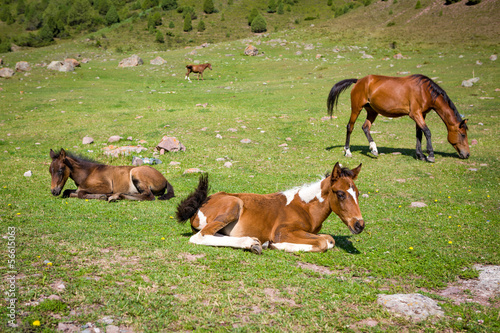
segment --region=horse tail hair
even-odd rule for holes
[[[178,222],[182,223],[186,221],[196,214],[200,207],[206,202],[208,195],[209,190],[208,179],[208,174],[203,174],[205,175],[200,176],[198,187],[186,198],[177,206],[176,217]]]
[[[157,198],[160,200],[168,200],[174,197],[175,197],[174,189],[172,185],[167,181],[166,190],[166,192],[162,195]]]
[[[333,108],[337,106],[339,97],[340,94],[349,87],[353,84],[357,82],[359,80],[354,78],[355,79],[346,79],[339,82],[334,85],[331,90],[329,94],[327,102],[328,114],[330,116],[332,116],[333,112]]]

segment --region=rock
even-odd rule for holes
[[[467,80],[462,81],[462,86],[465,87],[470,87],[475,83],[477,83],[480,79],[479,77],[475,77]]]
[[[168,62],[159,56],[154,59],[150,60],[150,64],[153,65],[162,65],[167,63]]]
[[[131,67],[138,66],[143,64],[143,60],[138,56],[136,55],[132,55],[131,57],[123,59],[119,64],[118,66],[121,67]]]
[[[187,149],[186,148],[176,137],[172,137],[164,136],[161,141],[156,147],[157,151],[163,149],[168,152],[184,151]]]
[[[251,140],[249,139],[243,139],[239,142],[243,143],[248,144],[246,143],[251,143]]]
[[[113,318],[109,316],[106,316],[102,318],[98,320],[97,321],[97,322],[109,325],[113,323],[114,322]]]
[[[30,170],[24,173],[25,178],[26,177],[31,177],[32,175],[32,171]]]
[[[476,65],[482,65],[483,63],[481,61],[477,60],[476,63]]]
[[[237,132],[237,129],[233,128],[229,128],[227,131],[235,133],[233,132]]]
[[[362,194],[362,197],[365,198],[369,198],[369,195],[365,193],[366,194]]]
[[[411,207],[416,208],[420,208],[427,207],[427,205],[425,203],[421,202],[412,202],[410,206]]]
[[[110,156],[117,157],[121,155],[127,156],[131,154],[132,153],[140,153],[147,150],[147,148],[140,146],[125,146],[117,147],[113,145],[109,145],[109,146],[103,148],[104,152],[104,154]]]
[[[64,63],[68,63],[72,65],[74,67],[81,67],[80,63],[75,59],[71,58],[66,58],[64,61]]]
[[[317,54],[316,57],[316,59],[321,59],[322,57],[322,55],[321,54]]]
[[[198,173],[203,173],[203,171],[198,168],[188,168],[190,169],[186,169],[183,173],[183,174]]]
[[[133,141],[133,137],[132,136],[128,136],[127,139],[129,141]]]
[[[4,68],[0,69],[0,77],[8,78],[12,77],[15,73],[15,71],[9,68]]]
[[[444,314],[437,302],[430,298],[417,293],[411,294],[403,294],[385,295],[379,294],[378,296],[377,303],[385,307],[391,311],[402,315],[410,317],[416,321],[423,320],[430,316],[443,316]]]
[[[95,141],[94,140],[93,138],[89,136],[85,136],[82,141],[82,144],[91,144]]]
[[[314,49],[314,45],[312,44],[305,44],[304,46],[304,50],[312,50]]]
[[[24,61],[19,61],[21,62],[17,62],[15,66],[15,70],[18,72],[24,72],[32,70],[28,62]]]
[[[302,55],[302,52],[301,51],[297,51],[295,54],[295,55],[299,55],[297,56]]]
[[[139,166],[143,164],[144,164],[144,162],[142,158],[134,156],[132,160],[132,165],[135,166]]]
[[[57,331],[61,331],[67,333],[80,332],[81,330],[79,326],[69,323],[65,323],[59,322],[58,324]]]
[[[228,161],[229,162],[225,162],[224,165],[224,167],[231,168],[233,164],[232,163]]]
[[[108,143],[111,143],[121,141],[119,140],[124,139],[120,136],[114,135],[115,136],[111,136],[108,140]]]
[[[218,139],[222,139],[222,136],[219,134],[217,134],[216,137]]]
[[[396,54],[392,57],[395,59],[399,59],[397,60],[401,59],[404,59],[405,57],[400,53]]]
[[[63,282],[64,281],[59,280],[49,285],[57,291],[61,292],[65,290],[66,287],[65,286]]]
[[[172,161],[168,164],[173,166],[177,165],[180,165],[181,163],[176,161]]]
[[[53,300],[61,300],[61,297],[57,295],[51,295],[46,299]]]
[[[478,143],[477,139],[472,139],[471,141],[471,145],[477,145]]]
[[[362,59],[373,59],[374,57],[372,55],[364,54],[362,55]]]
[[[53,70],[64,72],[69,72],[74,71],[74,67],[72,63],[70,62],[53,61],[46,67],[48,68],[46,69]]]
[[[497,59],[497,55],[495,54],[492,55],[488,58],[492,61],[496,61]]]
[[[118,326],[112,325],[107,325],[106,327],[106,331],[104,332],[109,333],[118,333],[120,332],[120,328]]]
[[[244,53],[245,55],[250,56],[254,56],[258,55],[258,50],[255,46],[251,45],[249,45],[245,48]]]

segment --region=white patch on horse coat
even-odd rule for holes
[[[128,194],[135,194],[139,193],[137,188],[135,186],[132,179],[132,173],[131,171],[129,176],[130,180],[129,185],[129,189],[127,193]]]
[[[204,236],[199,232],[190,238],[190,242],[196,244],[200,245],[213,246],[230,247],[237,248],[250,249],[253,245],[257,245],[259,242],[258,240],[250,237],[239,237],[225,236],[220,234],[210,235],[206,235]]]
[[[207,217],[200,211],[202,210],[198,210],[198,214],[199,224],[198,228],[195,229],[202,230],[207,224]]]
[[[357,199],[356,193],[352,187],[350,187],[347,191],[354,199],[356,203],[357,204],[358,204]]]
[[[345,149],[344,150],[345,156],[348,157],[352,157],[352,154],[349,148]]]
[[[280,250],[283,250],[287,252],[294,252],[303,251],[308,252],[312,250],[313,246],[308,244],[299,244],[284,242],[280,243],[273,243],[272,245],[276,248]]]
[[[371,141],[373,142],[370,142],[369,146],[371,151],[373,152],[371,153],[375,152],[378,153],[377,147],[375,143],[376,142]]]
[[[319,181],[311,184],[302,185],[302,187],[298,187],[282,192],[282,194],[288,199],[286,204],[288,206],[298,192],[300,198],[307,204],[315,198],[319,199],[319,203],[325,201],[321,194],[321,183],[324,179],[324,178]]]

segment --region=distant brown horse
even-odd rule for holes
[[[208,175],[201,176],[197,189],[178,205],[176,215],[179,223],[190,219],[192,230],[197,233],[190,238],[190,243],[212,246],[221,246],[247,249],[259,255],[262,251],[262,243],[269,242],[269,248],[284,250],[290,252],[300,251],[323,252],[334,247],[334,240],[332,236],[319,233],[323,223],[333,210],[348,227],[353,234],[358,234],[363,231],[365,224],[361,214],[358,202],[359,193],[354,183],[361,169],[361,165],[354,169],[341,168],[337,162],[331,174],[318,182],[278,193],[268,194],[238,193],[234,194],[221,192],[208,196]]]
[[[350,136],[357,118],[364,107],[367,112],[367,117],[362,128],[368,140],[371,151],[374,155],[378,155],[377,147],[370,134],[370,129],[378,114],[388,117],[399,117],[407,115],[416,122],[416,155],[418,159],[434,162],[435,158],[431,140],[431,133],[425,122],[425,117],[429,111],[435,110],[447,127],[448,133],[448,140],[458,153],[460,158],[467,159],[470,155],[467,134],[467,119],[462,120],[455,106],[444,90],[431,79],[423,75],[417,74],[405,77],[393,77],[374,75],[369,75],[360,79],[348,79],[340,81],[333,86],[329,94],[327,103],[328,113],[331,117],[333,111],[333,107],[337,105],[340,94],[351,85],[356,83],[351,92],[351,114],[347,129],[346,141],[344,149],[346,157],[351,157],[350,144]],[[423,132],[427,142],[428,158],[423,154],[421,146]]]
[[[200,77],[200,74],[203,81],[203,73],[206,68],[208,68],[212,71],[212,67],[210,63],[206,63],[204,64],[195,65],[193,64],[186,65],[187,71],[185,78],[186,80],[187,78],[190,82],[189,75],[191,72],[196,73],[198,73],[198,81]]]
[[[51,148],[50,155],[52,161],[49,169],[52,178],[51,183],[51,192],[54,196],[58,196],[61,192],[68,178],[73,179],[77,187],[76,190],[65,190],[62,197],[77,197],[83,199],[106,199],[109,201],[114,201],[119,199],[140,200],[154,200],[156,194],[159,200],[167,200],[174,197],[174,191],[171,185],[160,172],[153,168],[148,166],[114,166],[104,165],[75,156],[68,153],[62,148],[57,154]]]

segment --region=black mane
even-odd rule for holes
[[[461,123],[462,119],[458,111],[453,103],[447,94],[440,86],[427,76],[420,74],[415,74],[410,76],[421,84],[424,83],[428,83],[428,88],[431,94],[432,100],[435,101],[437,97],[441,96],[443,99],[453,111],[455,115],[457,120]]]
[[[351,179],[354,175],[351,169],[350,169],[346,167],[342,167],[341,170],[340,177],[351,177]],[[331,172],[329,171],[325,173],[325,178],[329,177],[331,174]]]
[[[91,165],[89,164],[98,165],[103,165],[103,163],[98,162],[90,158],[81,156],[82,155],[77,155],[70,152],[66,151],[66,156],[74,160],[81,165]],[[56,153],[54,158],[56,159],[60,157],[60,152]]]

